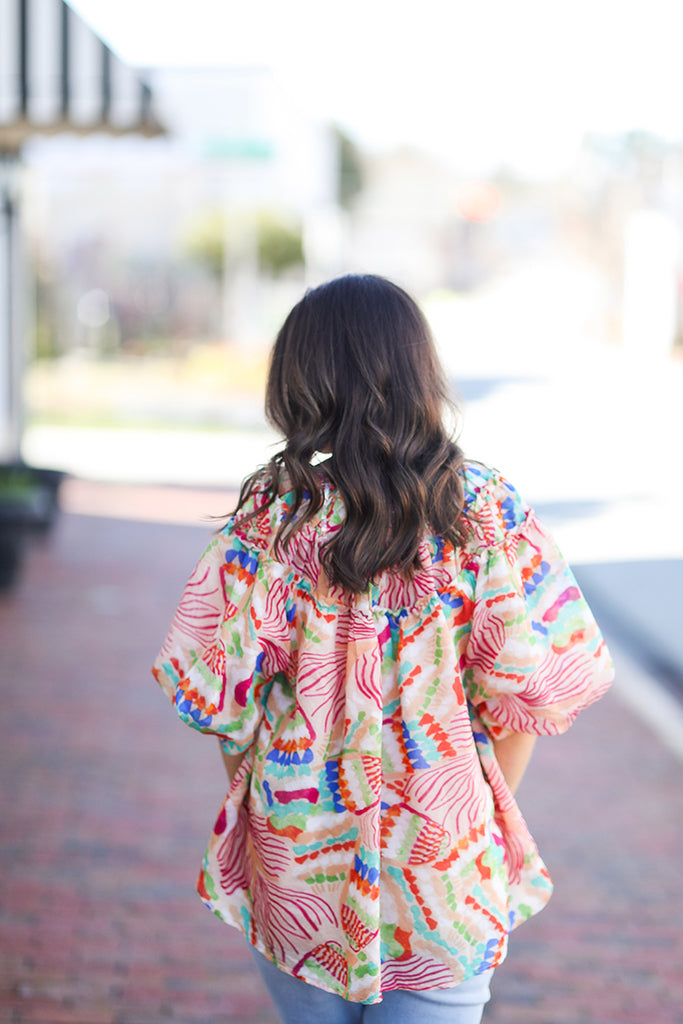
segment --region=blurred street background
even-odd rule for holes
[[[185,581],[220,518],[232,509],[240,482],[279,443],[262,414],[269,349],[281,321],[306,288],[343,272],[374,272],[398,281],[418,299],[429,318],[457,403],[459,440],[467,455],[501,469],[547,522],[570,561],[613,650],[618,675],[614,690],[559,739],[540,742],[519,800],[557,886],[548,910],[512,936],[510,960],[497,974],[490,1024],[683,1024],[683,471],[683,148],[676,13],[667,1],[578,0],[570,9],[533,0],[409,4],[350,0],[342,7],[310,0],[163,4],[162,0],[0,0],[0,689],[3,705],[0,816],[0,1022],[45,1024],[275,1023],[240,936],[209,917],[192,887],[224,786],[215,745],[179,726],[148,673]],[[43,488],[60,480],[56,513]]]

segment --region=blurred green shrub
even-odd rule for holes
[[[260,271],[276,277],[293,268],[304,264],[303,241],[301,227],[289,222],[276,214],[264,213],[260,214],[257,220],[257,252]]]
[[[224,272],[226,260],[236,264],[243,258],[256,256],[261,273],[277,277],[305,262],[301,224],[276,211],[261,211],[251,218],[241,218],[232,225],[230,219],[221,211],[214,211],[205,215],[191,226],[185,242],[186,255],[207,267],[216,277],[221,277]],[[257,251],[249,253],[250,246]]]

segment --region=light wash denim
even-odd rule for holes
[[[350,1002],[335,994],[315,987],[280,970],[258,951],[250,947],[254,962],[266,985],[282,1024],[480,1024],[485,1004],[490,998],[489,987],[493,973],[491,969],[453,988],[416,991],[396,989],[384,993],[382,1003],[370,1005]]]

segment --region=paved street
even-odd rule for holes
[[[205,525],[180,525],[230,507],[228,495],[183,489],[118,487],[72,481],[65,490],[65,511],[51,537],[32,547],[20,586],[0,600],[3,760],[0,941],[2,949],[0,1020],[19,1024],[143,1024],[274,1024],[274,1017],[240,936],[209,915],[194,894],[194,882],[209,829],[224,788],[215,744],[180,725],[148,673],[188,572],[210,533]],[[681,1024],[683,1020],[683,863],[680,856],[683,763],[623,701],[620,683],[603,701],[582,715],[566,736],[540,741],[519,799],[557,885],[548,909],[513,935],[509,960],[499,971],[486,1024]],[[647,679],[616,651],[622,681],[631,692]]]

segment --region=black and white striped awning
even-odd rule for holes
[[[160,134],[163,130],[153,113],[151,91],[138,72],[123,63],[77,14],[62,0],[0,0],[0,151],[16,152],[30,135],[67,131],[80,133],[105,132],[112,134],[140,133],[148,136]]]

